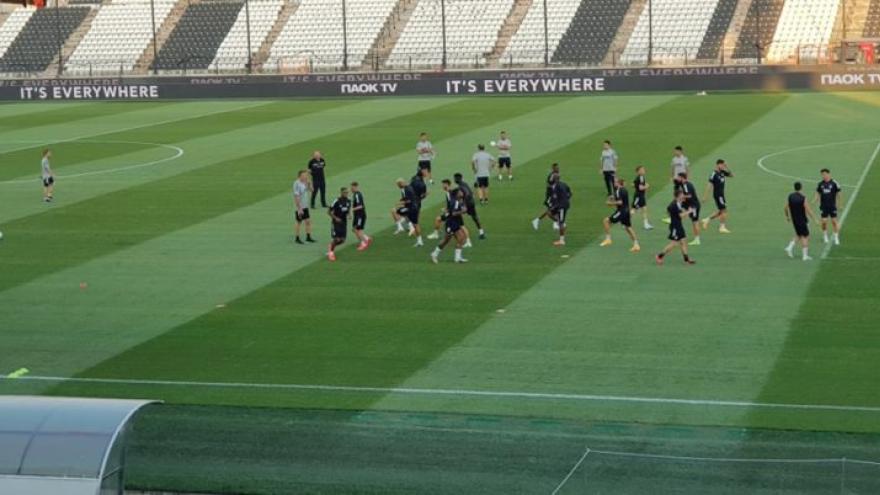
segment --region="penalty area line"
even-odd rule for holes
[[[821,404],[775,403],[725,400],[693,399],[564,393],[426,388],[352,386],[338,385],[263,383],[229,382],[209,382],[162,380],[67,377],[30,375],[17,378],[0,377],[0,384],[4,380],[92,384],[224,388],[229,388],[331,392],[376,393],[395,395],[441,396],[465,398],[475,398],[551,400],[575,402],[607,402],[737,408],[755,408],[789,410],[855,412],[880,413],[880,406],[864,406]]]

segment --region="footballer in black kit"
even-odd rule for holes
[[[550,202],[550,208],[551,214],[555,219],[559,228],[559,239],[552,244],[555,246],[565,246],[566,223],[572,195],[571,190],[567,184],[561,180],[556,174],[553,178],[553,184]]]
[[[311,175],[314,192],[311,199],[311,208],[314,209],[316,201],[317,194],[320,193],[322,207],[326,208],[327,206],[325,197],[326,193],[326,186],[325,171],[326,163],[320,151],[315,151],[311,159],[308,164],[308,169]]]
[[[635,170],[636,176],[633,182],[633,190],[634,196],[632,204],[632,210],[641,212],[643,220],[643,225],[645,230],[650,230],[654,228],[650,223],[648,217],[647,192],[650,188],[646,178],[646,170],[644,166],[637,166]]]
[[[784,209],[786,220],[793,224],[795,235],[785,249],[786,252],[789,257],[794,257],[793,250],[798,241],[802,247],[802,259],[807,262],[811,259],[808,254],[810,233],[808,223],[810,218],[814,219],[814,215],[808,204],[805,196],[801,193],[802,185],[800,182],[794,182],[794,191],[789,195]]]
[[[444,215],[445,219],[445,234],[443,239],[433,251],[430,256],[433,263],[438,263],[440,253],[453,238],[457,239],[454,259],[455,263],[466,263],[468,260],[462,257],[462,251],[466,238],[464,230],[464,222],[463,217],[467,210],[462,190],[458,189],[447,196],[447,207]],[[448,180],[443,182],[448,185]]]
[[[396,183],[401,195],[400,199],[392,210],[392,216],[397,226],[395,235],[405,231],[404,224],[408,222],[410,230],[410,235],[418,235],[418,239],[416,246],[422,245],[420,230],[418,225],[419,219],[419,198],[412,186],[408,184],[404,179],[398,178]]]
[[[336,261],[335,248],[345,242],[347,235],[347,223],[349,214],[351,210],[351,202],[348,197],[348,189],[344,187],[340,191],[340,195],[331,205],[328,210],[328,213],[331,218],[331,234],[332,240],[328,248],[327,256],[330,261]]]
[[[531,221],[534,230],[538,231],[541,220],[548,217],[553,217],[551,209],[551,201],[555,179],[560,175],[560,168],[558,163],[553,163],[547,177],[543,205],[543,211]],[[558,228],[558,223],[556,223],[554,218],[555,228]]]
[[[668,240],[670,241],[664,249],[655,256],[655,260],[658,265],[663,265],[665,258],[671,251],[677,247],[681,250],[685,264],[692,264],[696,263],[688,256],[688,249],[687,236],[684,228],[683,221],[684,217],[691,217],[693,209],[687,206],[687,198],[682,187],[675,192],[675,199],[668,205],[667,210],[670,220]]]
[[[633,242],[630,251],[635,253],[640,251],[640,247],[639,242],[633,229],[631,223],[629,196],[628,192],[625,187],[625,180],[619,177],[615,177],[613,195],[607,200],[606,204],[615,208],[615,211],[608,217],[602,220],[605,233],[605,238],[599,246],[604,247],[610,246],[613,243],[611,237],[611,224],[620,223]]]
[[[701,244],[700,235],[700,229],[699,225],[701,205],[695,187],[688,179],[686,173],[679,173],[678,176],[680,186],[680,190],[685,196],[685,207],[689,213],[688,215],[693,224],[694,238],[689,244],[695,246]]]
[[[353,219],[352,224],[352,228],[355,234],[358,238],[360,242],[357,249],[360,251],[367,249],[372,242],[372,238],[364,233],[365,229],[367,217],[363,194],[360,190],[358,182],[351,182],[352,205],[351,209]]]
[[[479,231],[479,239],[485,239],[486,237],[485,232],[479,219],[475,203],[474,194],[470,187],[463,178],[462,173],[455,173],[453,177],[458,190],[462,192],[466,208],[467,215],[471,217]]]
[[[832,177],[829,169],[825,168],[821,170],[822,179],[817,186],[814,202],[818,202],[821,216],[820,226],[823,232],[823,239],[825,243],[829,243],[829,239],[827,227],[829,219],[832,225],[833,231],[833,240],[835,245],[840,245],[839,235],[838,206],[840,199],[841,187]]]
[[[719,232],[723,234],[729,234],[730,232],[727,227],[728,209],[728,202],[725,193],[726,179],[733,177],[733,173],[730,172],[724,159],[718,159],[716,163],[715,167],[709,178],[706,192],[708,196],[708,189],[711,188],[713,197],[716,207],[716,212],[702,220],[702,229],[707,229],[711,221],[717,218],[720,222]]]

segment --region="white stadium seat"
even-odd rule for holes
[[[647,62],[649,47],[649,26],[652,26],[652,57],[654,62],[681,63],[696,57],[719,0],[653,0],[651,16],[647,7],[642,12],[619,61],[624,64],[643,64]]]
[[[800,0],[785,2],[783,6],[781,16],[767,54],[768,62],[792,62],[802,59],[815,59],[824,53],[830,39],[840,4],[840,0]]]
[[[513,37],[501,59],[504,64],[512,59],[515,64],[541,63],[544,61],[545,40],[544,31],[544,17],[543,4],[540,0],[533,2],[520,27]],[[580,4],[580,0],[559,0],[547,3],[547,27],[549,51],[549,55],[552,56],[565,32],[567,31]]]

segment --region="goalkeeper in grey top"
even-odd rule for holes
[[[615,180],[618,164],[618,156],[616,152],[613,148],[610,140],[605,140],[603,143],[603,148],[600,161],[601,171],[609,198],[613,195],[615,188]]]
[[[486,152],[484,144],[480,144],[477,151],[472,158],[472,169],[475,174],[476,179],[477,195],[482,206],[489,203],[489,186],[491,174],[496,162],[493,156]]]
[[[507,168],[507,176],[509,180],[513,181],[511,153],[512,143],[506,131],[501,131],[500,134],[499,139],[495,145],[498,150],[498,179],[499,181],[503,180],[502,172]]]
[[[690,165],[688,157],[684,154],[682,146],[675,146],[673,153],[673,157],[671,161],[671,170],[672,182],[682,173],[690,175],[689,169]]]

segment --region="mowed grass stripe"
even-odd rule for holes
[[[76,337],[66,344],[44,330],[60,324],[79,329],[78,320],[89,321],[88,333],[113,332],[115,318],[122,318],[115,306],[130,306],[120,300],[118,284],[126,284],[125,299],[142,301],[124,314],[130,319],[141,322],[137,329],[122,335],[113,335],[110,345],[104,338],[100,349],[90,348],[88,353],[66,352],[64,360],[55,360],[34,373],[69,373],[102,355],[109,357],[211,310],[220,301],[236,309],[236,299],[321,258],[325,244],[307,247],[290,246],[288,234],[291,199],[287,193],[262,202],[79,267],[67,274],[68,279],[81,277],[93,280],[88,293],[89,311],[81,305],[73,305],[65,311],[67,322],[55,322],[50,314],[39,319],[21,319],[26,328],[17,347],[41,348],[49,354],[54,347],[77,349]],[[449,161],[460,153],[469,155],[472,144],[495,132],[500,125],[520,136],[518,157],[522,162],[538,156],[548,147],[562,146],[609,122],[614,122],[667,100],[669,96],[634,97],[625,101],[585,98],[565,100],[534,112],[434,142],[446,161],[437,165],[437,172],[445,176],[460,168]],[[331,186],[358,179],[366,192],[371,218],[367,229],[375,233],[391,223],[383,213],[399,196],[392,182],[396,176],[412,173],[412,150],[401,154],[385,157],[373,163],[329,177]],[[408,239],[393,238],[387,231],[378,235],[376,243],[385,252],[392,250],[421,265],[427,260],[425,250],[413,250]],[[30,285],[6,293],[11,307],[38,296],[40,288]],[[326,216],[319,209],[316,213],[316,236],[326,242]],[[436,191],[425,200],[426,214],[430,220],[442,198]],[[154,277],[156,286],[168,287],[162,292],[144,284],[127,285],[125,281],[143,279],[146,272]],[[172,376],[192,376],[189,371],[171,367],[164,370]],[[583,124],[580,115],[590,110],[595,120]],[[128,260],[123,268],[110,272],[105,267],[118,266],[122,260]],[[136,377],[155,370],[139,367]],[[35,353],[28,353],[31,362],[42,362]],[[203,282],[207,279],[214,281],[208,289]],[[356,255],[352,250],[345,250],[344,256]],[[213,367],[203,372],[224,371]],[[52,280],[63,280],[61,274]]]
[[[381,236],[372,250],[364,253],[343,252],[336,266],[318,262],[205,316],[141,346],[87,372],[86,376],[133,376],[135,369],[138,376],[225,381],[231,379],[256,382],[343,384],[382,386],[398,384],[485,321],[492,313],[564,261],[550,245],[550,235],[535,236],[527,222],[540,209],[547,163],[559,158],[573,186],[596,172],[583,166],[585,152],[599,144],[606,131],[595,125],[585,128],[595,133],[548,154],[544,135],[532,136],[514,133],[514,143],[521,155],[528,146],[530,161],[518,164],[516,182],[493,185],[493,205],[480,209],[490,236],[467,253],[473,264],[462,268],[448,263],[451,252],[444,253],[444,265],[432,266],[427,259],[428,249],[413,249],[411,240]],[[196,390],[161,390],[165,399],[249,404],[368,408],[377,395],[357,396],[321,393],[282,394],[245,390],[226,391]],[[638,113],[621,101],[593,112],[597,123],[614,123]],[[668,103],[616,125],[624,129],[635,125],[647,114],[652,123],[683,107]],[[596,230],[582,230],[584,210],[580,209],[570,238],[571,252],[584,245]],[[568,129],[589,107],[572,103],[562,110],[556,129]],[[222,366],[206,366],[203,355],[229,356]],[[82,393],[85,388],[71,383],[58,389],[66,393]],[[383,222],[382,204],[371,207],[373,221]],[[591,195],[580,186],[575,192],[581,203]],[[424,223],[429,224],[437,210],[424,212]],[[163,359],[172,359],[176,365],[170,367]],[[641,109],[654,106],[642,100]]]
[[[0,292],[44,275],[93,259],[257,202],[288,190],[298,167],[290,165],[294,157],[302,164],[315,149],[347,150],[331,164],[339,172],[414,146],[413,136],[439,119],[448,122],[448,133],[453,134],[480,127],[501,117],[519,115],[547,104],[553,100],[530,99],[518,101],[516,105],[491,105],[485,100],[469,100],[376,123],[368,128],[359,128],[214,164],[168,178],[105,195],[74,205],[53,209],[42,215],[12,222],[4,228],[21,236],[20,242],[8,244],[2,266],[7,275],[0,282]],[[50,239],[65,238],[65,250],[61,256]],[[383,132],[384,140],[377,142],[377,131]]]
[[[268,124],[354,103],[354,101],[337,100],[333,101],[312,100],[298,102],[280,101],[272,105],[263,105],[232,109],[224,113],[205,115],[193,114],[191,117],[132,130],[104,134],[95,137],[47,145],[53,150],[53,169],[60,175],[66,174],[66,170],[86,162],[95,162],[111,158],[120,158],[125,155],[156,147],[154,143],[173,144],[247,127],[251,123]],[[38,175],[41,146],[36,145],[32,148],[0,154],[0,160],[7,164],[0,171],[0,181]],[[46,139],[50,144],[52,139],[42,135],[39,139]],[[162,151],[158,156],[166,156],[168,151]],[[127,160],[121,159],[119,163],[124,164]]]
[[[79,121],[83,120],[99,118],[110,115],[116,115],[134,111],[139,111],[146,108],[151,109],[161,108],[173,104],[168,102],[149,102],[133,105],[128,102],[93,102],[86,105],[69,107],[62,106],[42,112],[28,113],[7,117],[0,116],[0,136],[9,131],[20,131],[62,122],[75,127]]]
[[[357,101],[353,104],[339,104],[324,99],[328,107],[322,111],[263,124],[256,122],[242,122],[241,126],[233,130],[174,143],[187,152],[184,157],[155,166],[117,172],[62,179],[56,183],[56,202],[49,207],[39,201],[39,183],[0,184],[7,204],[0,212],[0,222],[5,224],[14,220],[90,200],[102,195],[138,186],[171,177],[219,163],[243,158],[258,152],[282,148],[348,130],[371,125],[411,113],[415,110],[426,110],[450,104],[454,99],[423,98],[390,101],[374,99]],[[102,160],[85,162],[65,169],[65,175],[77,174],[116,169],[121,166],[143,163],[168,154],[172,150],[158,150],[153,148]]]

